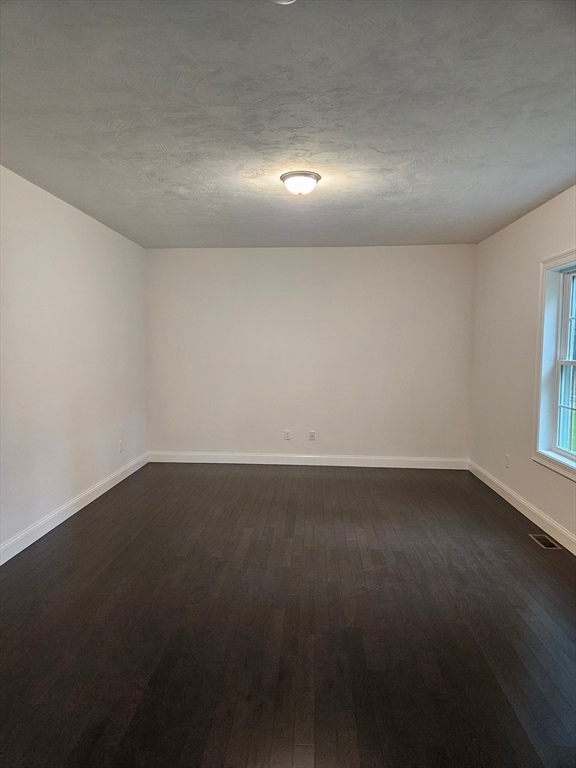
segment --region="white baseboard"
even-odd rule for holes
[[[545,531],[572,553],[576,554],[576,536],[545,513],[536,507],[474,462],[469,460],[469,468],[472,473],[507,501],[516,509]]]
[[[148,454],[144,454],[108,476],[88,489],[2,544],[0,548],[0,564],[4,563],[29,546],[61,523],[146,464],[149,462]]]
[[[159,452],[153,451],[132,461],[2,544],[0,548],[0,564],[6,562],[61,523],[149,462],[184,463],[213,463],[332,466],[469,470],[477,477],[529,519],[548,533],[570,551],[576,555],[576,536],[474,462],[464,458],[358,456],[240,453]]]
[[[183,463],[211,463],[291,465],[366,467],[411,468],[434,469],[468,469],[468,459],[462,458],[416,457],[398,457],[347,455],[310,455],[288,454],[250,453],[225,453],[177,452],[151,451],[149,455],[150,462]]]

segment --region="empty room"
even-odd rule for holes
[[[3,768],[576,768],[576,6],[572,0],[1,0],[1,284],[0,763]]]

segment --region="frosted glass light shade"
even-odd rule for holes
[[[321,178],[319,174],[313,172],[301,171],[297,171],[284,174],[280,177],[284,183],[289,192],[295,195],[305,195],[311,193],[315,188],[317,183]]]
[[[296,1],[294,0],[273,0],[275,3],[283,5],[291,4],[292,3]]]

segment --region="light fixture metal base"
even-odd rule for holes
[[[303,176],[315,179],[316,183],[321,179],[320,175],[314,172],[306,171],[294,171],[285,173],[280,177],[281,181],[285,182],[285,180],[291,177],[298,176]]]

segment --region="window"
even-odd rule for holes
[[[542,263],[542,333],[536,452],[534,459],[576,480],[576,259],[574,251]]]
[[[563,274],[563,291],[564,295],[562,303],[561,336],[560,353],[558,361],[559,396],[558,407],[558,431],[557,448],[576,455],[576,270]]]

